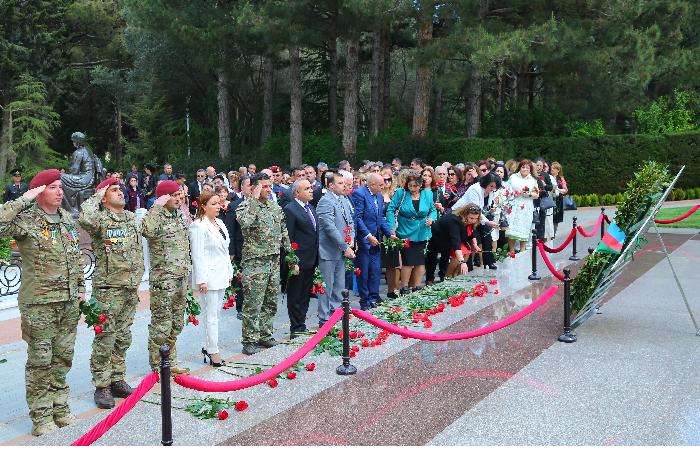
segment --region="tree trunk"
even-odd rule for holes
[[[11,154],[13,138],[13,129],[12,112],[7,108],[3,111],[2,126],[2,132],[0,138],[0,178],[4,178],[8,170],[8,161],[12,155]],[[10,164],[10,168],[14,166]]]
[[[115,140],[114,155],[116,163],[119,167],[123,167],[123,157],[122,134],[122,112],[120,102],[119,100],[115,100]]]
[[[263,72],[263,119],[260,144],[265,144],[271,136],[272,128],[272,107],[274,75],[274,65],[272,56],[267,56],[264,61]]]
[[[222,69],[217,70],[217,91],[218,113],[219,156],[222,160],[230,157],[231,151],[230,116],[230,106],[227,77]]]
[[[302,104],[301,87],[300,60],[299,49],[297,45],[292,45],[289,50],[290,56],[290,165],[294,167],[302,164]]]
[[[435,100],[431,117],[432,121],[432,128],[433,132],[439,132],[440,126],[442,107],[443,89],[442,85],[434,85],[434,100]],[[437,67],[437,74],[438,78],[443,76],[445,67],[443,62]]]
[[[530,65],[528,68],[528,109],[533,109],[534,107],[535,90],[536,76],[534,72],[534,66]]]
[[[503,111],[504,105],[504,98],[503,77],[503,73],[500,68],[496,70],[496,108],[498,112]]]
[[[384,28],[380,34],[382,57],[383,62],[381,68],[383,72],[382,81],[383,88],[381,91],[382,100],[380,102],[380,111],[381,115],[380,120],[380,130],[384,130],[388,128],[391,121],[390,100],[391,68],[391,42],[388,28]]]
[[[356,154],[357,136],[358,93],[358,54],[359,42],[357,38],[353,38],[347,40],[346,67],[346,83],[344,103],[344,114],[343,137],[342,145],[345,157],[349,159],[354,159]]]
[[[412,136],[422,138],[426,136],[428,127],[428,119],[430,96],[430,59],[424,56],[419,56],[419,64],[416,73],[414,108],[412,131]],[[433,25],[432,22],[432,7],[424,6],[421,15],[418,32],[419,42],[419,53],[426,47],[432,38]]]
[[[330,35],[328,47],[329,61],[328,90],[329,122],[329,128],[332,135],[337,134],[337,103],[338,69],[337,44],[337,10],[331,17]]]
[[[372,64],[370,80],[371,88],[371,103],[370,126],[370,132],[371,136],[376,136],[379,131],[381,123],[382,94],[383,86],[383,71],[382,67],[383,61],[381,53],[381,40],[379,32],[373,32]]]
[[[481,95],[482,91],[481,76],[481,72],[477,67],[472,67],[472,70],[469,83],[469,87],[467,101],[467,121],[465,133],[467,137],[475,137],[478,135],[480,127],[481,105]]]
[[[517,91],[518,83],[518,76],[516,70],[514,69],[511,76],[509,78],[509,107],[514,110],[518,104],[518,95]]]
[[[528,102],[528,98],[529,78],[528,71],[529,67],[526,63],[520,65],[518,69],[517,92],[518,104],[522,106],[523,105]]]

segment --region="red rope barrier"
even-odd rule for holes
[[[592,237],[596,235],[601,224],[603,220],[606,215],[601,213],[598,218],[596,225],[590,233],[586,233],[582,226],[578,226],[577,229],[580,234],[587,238]]]
[[[569,235],[566,240],[563,244],[556,248],[550,248],[543,243],[540,249],[549,253],[558,253],[565,249],[573,239],[576,233],[576,229],[572,229]]]
[[[327,334],[330,330],[343,316],[343,308],[338,308],[329,319],[302,347],[287,358],[273,367],[263,372],[243,379],[220,382],[213,382],[200,379],[186,375],[178,375],[174,378],[174,382],[184,387],[200,391],[211,392],[224,392],[235,391],[254,386],[265,382],[277,376],[294,365],[313,349]]]
[[[605,222],[609,224],[611,223],[611,221],[607,214],[603,214],[604,218]]]
[[[72,443],[71,446],[88,446],[92,444],[101,437],[117,423],[119,422],[124,415],[132,409],[135,405],[159,380],[159,374],[154,372],[146,376],[131,395],[122,401],[120,405],[104,419],[96,425],[89,431],[80,438]]]
[[[687,212],[681,216],[671,219],[665,220],[655,219],[654,222],[658,224],[669,224],[678,222],[685,219],[689,217],[700,208],[700,205],[695,205],[697,206],[694,206]]]
[[[564,281],[564,276],[557,271],[553,266],[546,253],[543,247],[543,244],[541,240],[538,240],[537,244],[538,244],[539,249],[546,266],[548,267],[553,276],[554,276],[561,281]]]
[[[416,331],[399,327],[386,322],[375,317],[368,312],[361,310],[352,310],[352,313],[357,317],[375,326],[390,332],[404,337],[432,341],[439,341],[462,340],[474,338],[489,334],[498,330],[506,327],[520,320],[531,313],[545,303],[556,293],[559,288],[558,286],[551,286],[541,296],[528,306],[518,312],[491,325],[468,332],[448,334],[435,334]]]

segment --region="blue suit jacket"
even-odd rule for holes
[[[376,207],[375,201],[368,187],[365,185],[350,195],[355,210],[354,214],[354,218],[357,230],[356,233],[356,239],[359,247],[365,249],[372,247],[365,238],[370,234],[378,238],[381,231],[385,236],[389,236],[393,233],[384,216],[384,206],[382,194],[377,194]]]

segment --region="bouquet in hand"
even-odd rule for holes
[[[99,305],[95,298],[91,298],[89,301],[81,300],[79,303],[79,308],[81,312],[85,317],[85,321],[88,327],[93,327],[96,335],[98,335],[103,332],[103,328],[106,321],[106,316],[105,309]]]
[[[316,267],[314,272],[313,283],[311,291],[312,294],[325,294],[326,285],[318,267]]]
[[[407,239],[395,238],[389,238],[391,239],[386,239],[380,243],[381,245],[387,253],[391,251],[403,248],[407,248],[410,247],[410,239],[406,238]]]
[[[192,290],[188,290],[187,298],[186,313],[187,317],[187,321],[195,326],[199,325],[199,321],[196,317],[201,313],[201,307],[197,301],[194,297]]]
[[[285,259],[290,269],[288,275],[289,277],[298,275],[299,273],[297,267],[299,263],[299,259],[295,252],[298,248],[298,243],[292,242],[286,252]]]

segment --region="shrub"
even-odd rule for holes
[[[600,206],[600,200],[597,194],[590,194],[588,195],[589,201],[589,206],[594,207]]]
[[[623,200],[623,195],[622,193],[618,193],[614,195],[614,204],[618,204],[622,202]]]
[[[695,189],[691,189],[693,188],[686,190],[686,199],[691,200],[696,199],[697,197],[695,193]]]
[[[610,205],[615,204],[614,202],[614,198],[612,194],[604,194],[601,200],[601,205]]]
[[[588,207],[589,205],[589,200],[587,195],[578,195],[579,198],[577,202],[577,206],[580,207]]]
[[[676,191],[675,199],[678,200],[685,200],[687,195],[685,191],[684,190],[679,188]]]

